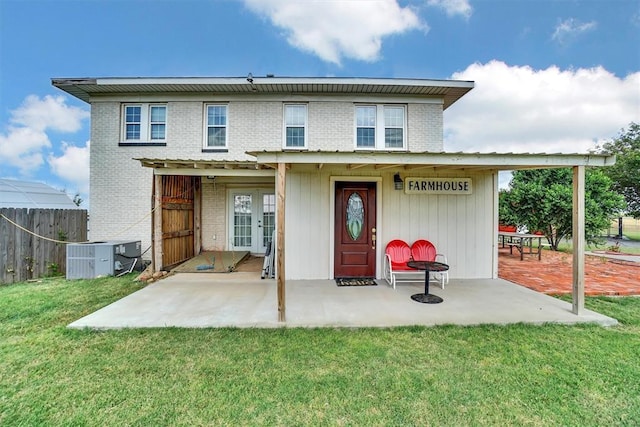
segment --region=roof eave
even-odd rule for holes
[[[443,109],[447,108],[458,100],[474,87],[474,83],[470,81],[446,80],[377,78],[308,78],[278,77],[159,77],[153,78],[133,77],[123,78],[52,78],[52,85],[90,104],[92,96],[124,94],[139,94],[215,92],[228,95],[291,94],[306,94],[310,95],[333,94],[359,94],[437,97],[443,99]]]

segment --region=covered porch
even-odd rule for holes
[[[408,212],[400,207],[412,205],[409,197],[396,191],[392,186],[398,170],[406,177],[413,174],[442,177],[470,177],[481,183],[470,204],[465,205],[449,200],[450,210],[438,210],[438,198],[430,204],[435,222],[439,218],[447,221],[446,230],[441,231],[446,251],[458,257],[453,263],[452,278],[464,283],[497,283],[497,252],[498,170],[572,167],[574,174],[574,258],[573,305],[569,311],[578,318],[587,312],[584,308],[584,204],[585,167],[590,166],[606,166],[615,162],[615,157],[603,155],[491,154],[465,153],[277,152],[249,152],[257,161],[240,164],[224,161],[212,162],[139,159],[144,166],[153,168],[156,182],[162,175],[201,176],[221,175],[238,176],[267,176],[275,181],[276,271],[276,287],[274,297],[279,321],[288,325],[292,308],[287,306],[289,299],[287,294],[294,289],[294,284],[324,282],[334,277],[334,262],[336,250],[334,244],[334,186],[339,181],[362,181],[373,182],[378,193],[376,210],[379,225],[371,229],[381,244],[396,237],[405,226],[397,212]],[[155,209],[154,253],[163,253],[158,227],[162,209]],[[450,238],[456,235],[461,224],[472,230],[474,241],[470,245],[468,235]],[[383,245],[372,244],[376,260],[382,259]],[[423,217],[416,214],[410,228],[417,231]],[[311,231],[312,238],[300,239],[302,226]],[[304,286],[304,297],[311,298],[313,288]],[[483,222],[477,227],[478,211],[482,214]],[[154,200],[158,200],[157,191],[163,186],[155,185]],[[308,218],[314,218],[313,227],[308,227]],[[468,254],[474,247],[482,249]],[[381,278],[379,266],[375,276]],[[376,309],[387,312],[386,306]],[[432,227],[428,230],[435,230],[443,227]],[[322,299],[330,297],[322,293]],[[196,217],[195,230],[199,221]]]
[[[430,291],[445,299],[441,304],[430,305],[415,303],[409,296],[422,290],[424,285],[420,282],[401,284],[394,290],[380,279],[377,286],[338,287],[334,280],[287,280],[286,304],[287,312],[286,321],[279,320],[277,281],[272,279],[261,280],[258,272],[236,272],[228,274],[179,273],[163,279],[70,324],[71,328],[107,329],[161,327],[211,328],[228,327],[246,328],[309,327],[378,327],[501,324],[525,323],[532,324],[555,323],[566,324],[595,323],[605,326],[617,325],[616,320],[589,310],[574,314],[571,304],[501,279],[453,279],[443,290],[434,285]]]

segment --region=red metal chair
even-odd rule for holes
[[[416,270],[407,266],[407,262],[411,261],[411,250],[408,244],[401,240],[396,239],[389,242],[386,247],[385,251],[384,266],[384,279],[395,289],[398,278],[398,274],[405,273],[416,273]]]
[[[411,255],[414,261],[434,261],[448,264],[446,255],[437,253],[435,246],[429,241],[421,239],[414,242],[411,247]],[[430,280],[431,281],[431,277],[437,282],[443,290],[445,284],[449,283],[448,271],[443,272],[435,272],[431,273]]]

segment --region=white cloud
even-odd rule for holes
[[[437,7],[444,10],[447,15],[450,16],[460,15],[466,19],[470,18],[473,12],[471,5],[469,4],[468,0],[427,0],[427,5]]]
[[[89,164],[90,140],[82,147],[80,147],[66,143],[63,143],[62,155],[57,157],[52,154],[48,156],[48,161],[51,171],[56,175],[75,186],[73,189],[78,191],[83,194],[89,194]]]
[[[416,29],[427,29],[426,25],[422,24],[416,13],[410,7],[401,7],[396,0],[321,1],[313,0],[300,1],[282,0],[244,0],[247,7],[254,12],[269,19],[272,24],[284,30],[288,43],[304,51],[310,52],[329,62],[340,64],[343,57],[366,61],[374,61],[379,57],[384,37]]]
[[[45,154],[52,146],[48,132],[52,131],[70,133],[77,132],[81,128],[83,120],[89,117],[89,112],[77,107],[67,105],[64,97],[46,96],[42,98],[34,95],[28,95],[20,106],[11,112],[10,123],[0,135],[0,163],[3,168],[16,168],[20,170],[21,175],[28,176],[33,175],[44,163]]]
[[[640,120],[640,71],[620,79],[601,67],[587,69],[561,70],[554,66],[540,71],[527,66],[510,66],[500,61],[493,61],[486,64],[473,64],[463,71],[452,75],[454,79],[475,81],[475,88],[460,101],[445,112],[445,150],[450,151],[487,152],[584,153],[594,148],[596,143],[613,138],[631,122]]]
[[[44,131],[48,129],[55,131],[66,132],[76,132],[81,128],[83,120],[89,117],[89,112],[80,108],[66,105],[64,96],[53,97],[48,95],[43,98],[40,98],[34,95],[29,95],[24,101],[22,105],[12,112],[11,117],[11,122],[15,125],[23,126],[37,130]]]
[[[0,134],[0,163],[4,167],[10,166],[18,168],[23,175],[28,175],[35,169],[39,168],[43,163],[43,158],[42,151],[46,148],[51,148],[51,143],[47,135],[43,131],[25,127],[16,127],[10,126],[6,134]]]
[[[597,27],[597,23],[594,21],[583,23],[573,18],[569,18],[561,22],[557,25],[551,38],[561,44],[565,44],[571,42],[578,36],[582,34],[593,30]]]

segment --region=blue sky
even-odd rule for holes
[[[546,1],[486,0],[115,0],[0,0],[0,177],[43,182],[72,194],[79,192],[88,200],[89,106],[51,86],[50,78],[68,77],[177,76],[237,76],[274,74],[280,76],[394,77],[474,80],[477,87],[445,113],[445,150],[450,151],[489,152],[559,152],[582,153],[616,136],[632,122],[640,122],[640,0],[550,0]]]

